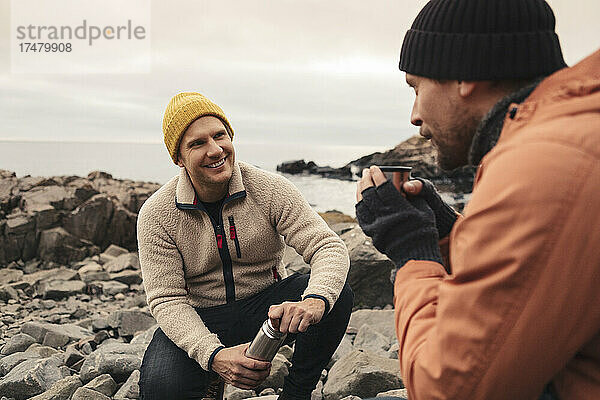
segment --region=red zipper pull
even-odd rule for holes
[[[236,237],[236,231],[235,226],[230,226],[230,237],[233,241]]]
[[[223,247],[223,239],[221,234],[217,234],[217,244],[219,249],[222,249]]]

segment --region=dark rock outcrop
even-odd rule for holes
[[[307,164],[304,160],[286,162],[278,165],[277,170],[284,173],[295,174],[303,173],[320,175],[324,177],[351,180],[356,180],[363,169],[373,165],[404,165],[413,167],[412,175],[432,180],[438,188],[446,192],[461,193],[471,193],[475,172],[475,167],[465,167],[449,172],[441,170],[437,165],[435,159],[435,151],[430,141],[418,136],[414,136],[399,144],[394,148],[383,153],[377,152],[352,161],[340,168],[320,167],[310,160]]]

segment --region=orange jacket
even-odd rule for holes
[[[410,261],[398,271],[395,282],[396,324],[400,347],[399,355],[404,381],[411,399],[503,399],[537,399],[546,384],[552,382],[560,399],[600,399],[600,50],[573,67],[561,70],[544,80],[518,109],[513,119],[507,117],[499,142],[483,159],[477,175],[471,200],[450,235],[449,255],[453,273],[449,276],[440,264],[428,261]]]

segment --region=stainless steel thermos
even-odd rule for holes
[[[279,331],[272,326],[270,319],[267,319],[262,325],[256,336],[251,343],[246,352],[247,357],[268,362],[272,361],[281,345],[282,345],[287,335]]]

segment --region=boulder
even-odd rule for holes
[[[45,299],[51,299],[60,300],[78,294],[84,293],[87,285],[83,282],[79,281],[51,280],[53,281],[46,281],[41,283],[38,288],[38,293]]]
[[[47,261],[53,261],[62,264],[68,264],[72,262],[81,260],[87,257],[98,253],[99,249],[90,242],[85,240],[80,239],[71,234],[61,227],[43,230],[40,235],[39,246],[37,252],[40,259]]]
[[[29,400],[69,400],[73,394],[78,388],[82,386],[81,380],[76,376],[68,376],[54,383],[51,388],[43,393],[33,397]]]
[[[393,287],[390,281],[390,272],[394,268],[394,264],[384,255],[378,252],[372,243],[371,239],[363,233],[360,227],[356,226],[355,228],[342,234],[341,237],[347,246],[350,258],[350,268],[347,281],[354,293],[354,305],[360,307],[367,307],[371,308],[377,306],[382,307],[393,302]]]
[[[389,338],[391,343],[396,337],[394,321],[394,310],[366,310],[358,310],[352,313],[350,320],[348,325],[349,329],[356,329],[357,332],[364,325],[369,325],[371,328]]]
[[[65,217],[63,223],[65,229],[76,237],[85,239],[102,247],[104,244],[108,245],[106,234],[107,234],[109,225],[114,209],[114,205],[108,195],[102,193],[92,197],[78,207]]]
[[[120,282],[110,280],[108,281],[94,281],[89,283],[88,287],[99,288],[100,292],[106,295],[115,295],[119,293],[127,293],[129,290],[129,286]]]
[[[108,272],[104,271],[101,265],[95,262],[90,263],[85,265],[78,270],[78,275],[80,280],[86,283],[89,283],[96,280],[101,281],[105,281],[111,279]]]
[[[366,352],[356,350],[341,359],[333,366],[329,372],[328,379],[324,387],[323,393],[326,400],[337,400],[349,395],[356,395],[363,398],[372,397],[383,391],[404,388],[400,375],[399,362],[385,358]]]
[[[146,345],[140,344],[129,344],[112,342],[103,344],[95,351],[89,355],[83,364],[80,371],[80,376],[83,382],[88,382],[98,376],[106,373],[110,374],[117,383],[124,382],[131,374],[135,370],[140,368]]]
[[[113,213],[110,222],[110,228],[106,233],[106,243],[115,243],[132,251],[137,250],[137,229],[136,225],[137,221],[137,214],[131,211],[126,208],[116,200],[113,200]]]
[[[19,333],[11,337],[6,343],[1,350],[0,354],[4,355],[8,355],[19,352],[23,352],[32,344],[36,342],[35,338],[27,334],[23,333]]]
[[[26,399],[44,392],[49,389],[58,381],[69,375],[68,369],[60,368],[62,364],[60,357],[54,356],[42,359],[32,359],[24,361],[15,367],[6,375],[0,379],[0,396],[4,396],[13,397],[17,400]]]
[[[129,270],[125,270],[117,273],[110,274],[110,279],[116,281],[129,285],[142,283],[142,279],[140,271]]]
[[[38,285],[41,281],[58,280],[69,281],[77,278],[77,271],[67,268],[62,267],[58,268],[54,268],[23,275],[22,281],[34,286]]]
[[[376,397],[394,397],[399,399],[397,400],[408,400],[408,393],[406,389],[397,389],[395,390],[391,390],[384,392],[378,393]]]
[[[90,389],[103,394],[110,397],[116,392],[117,388],[117,384],[112,377],[108,374],[102,374],[93,379],[82,387]]]
[[[0,269],[0,285],[3,285],[15,282],[20,281],[23,276],[23,272],[21,270],[15,269]]]
[[[79,387],[73,395],[72,400],[110,400],[110,397],[91,389],[84,387]]]
[[[269,376],[256,388],[257,393],[267,388],[273,388],[277,389],[283,387],[284,378],[288,375],[288,369],[291,365],[290,361],[286,357],[281,354],[277,354],[274,358],[271,363],[271,372]]]
[[[118,329],[119,336],[132,336],[138,332],[145,331],[157,324],[155,319],[150,313],[137,310],[120,310],[111,314],[108,320],[108,324],[111,328]]]
[[[128,252],[128,250],[114,244],[111,244],[104,252],[100,254],[100,261],[103,265],[110,261],[123,254],[129,253]]]
[[[69,341],[78,341],[94,334],[90,331],[74,324],[63,324],[61,325],[43,322],[26,322],[21,328],[21,333],[26,333],[35,339],[37,343],[42,343],[49,332],[67,337]]]
[[[140,269],[140,265],[138,255],[135,253],[126,253],[119,256],[105,264],[104,267],[105,270],[110,273],[115,273],[120,272],[127,269],[138,270]]]
[[[139,386],[140,370],[134,370],[125,383],[121,387],[114,395],[114,400],[138,399],[140,397],[139,390]]]
[[[256,392],[252,390],[241,389],[230,385],[225,385],[224,398],[226,400],[242,400],[252,398],[257,396]]]
[[[148,329],[144,332],[139,334],[132,339],[130,343],[133,344],[143,344],[147,346],[151,341],[155,332],[159,325],[155,325]]]
[[[5,286],[0,286],[0,300],[7,302],[10,300],[18,300],[19,298],[18,292],[12,287],[8,285],[3,285]]]
[[[35,354],[23,352],[18,352],[11,354],[0,359],[0,376],[3,376],[7,374],[15,367],[21,363],[27,360],[36,359],[43,358]]]
[[[369,325],[365,323],[358,331],[354,341],[354,349],[368,351],[383,357],[389,358],[387,352],[390,346],[390,338],[379,332]]]

